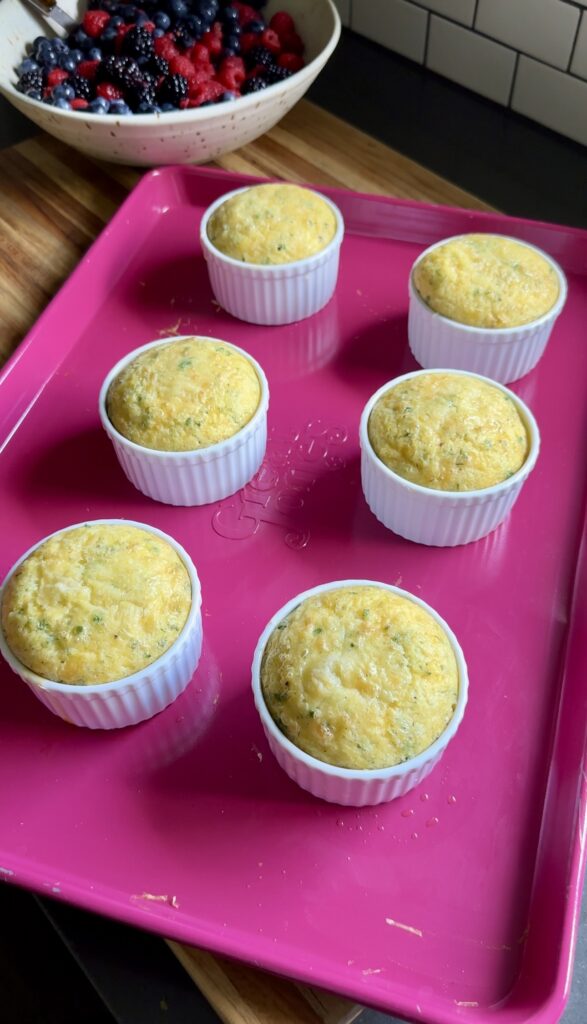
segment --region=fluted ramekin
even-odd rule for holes
[[[119,462],[131,483],[144,494],[158,501],[178,506],[195,506],[215,502],[235,493],[251,480],[260,467],[266,450],[269,391],[266,377],[260,365],[246,352],[237,346],[220,339],[208,338],[202,339],[221,343],[241,354],[253,365],[260,381],[261,396],[258,408],[249,422],[230,438],[204,448],[191,451],[162,451],[144,447],[128,439],[117,430],[108,416],[107,397],[110,385],[125,367],[145,351],[193,337],[189,335],[160,339],[137,348],[124,357],[110,370],[101,387],[99,398],[99,411],[102,424],[113,445]]]
[[[360,423],[361,475],[363,492],[369,508],[383,525],[404,538],[430,546],[454,546],[474,542],[492,532],[508,515],[537,460],[540,446],[540,437],[536,420],[527,406],[512,392],[500,384],[483,376],[449,368],[416,371],[400,376],[385,384],[370,398],[363,411]],[[369,438],[368,429],[369,418],[376,403],[387,391],[406,380],[429,373],[449,373],[476,378],[500,390],[512,400],[526,427],[529,445],[528,455],[519,470],[506,480],[490,487],[467,491],[446,491],[429,488],[407,480],[386,466],[374,451]]]
[[[170,648],[157,659],[141,670],[121,679],[106,683],[83,685],[66,684],[49,680],[28,669],[12,652],[0,627],[0,652],[14,672],[23,680],[38,699],[57,716],[72,724],[93,729],[113,729],[125,727],[149,719],[172,703],[185,689],[193,676],[200,657],[202,641],[201,590],[196,569],[189,555],[172,537],[149,525],[128,520],[113,519],[89,520],[91,525],[117,525],[134,526],[162,538],[177,552],[188,572],[192,590],[191,604],[187,619],[181,632]],[[8,573],[0,589],[0,607],[9,580],[28,556],[50,538],[89,524],[82,522],[54,532],[41,540],[23,554]]]
[[[271,751],[286,774],[303,789],[328,802],[350,806],[366,806],[387,802],[403,795],[422,782],[440,760],[462,721],[467,701],[468,687],[468,674],[465,659],[458,640],[446,622],[427,603],[408,592],[392,585],[372,580],[341,580],[320,585],[299,594],[282,607],[271,619],[261,634],[255,650],[252,666],[252,684],[255,704]],[[337,767],[322,761],[306,753],[289,740],[276,725],[266,705],[261,684],[261,668],[264,651],[270,636],[282,620],[304,600],[315,595],[348,586],[357,587],[361,586],[380,587],[411,601],[430,614],[443,630],[454,652],[459,678],[459,690],[453,715],[440,735],[426,750],[402,763],[387,768],[363,770]]]
[[[331,209],[338,223],[334,237],[323,250],[306,258],[279,265],[264,265],[242,262],[224,254],[213,245],[209,238],[207,229],[209,220],[218,207],[231,198],[249,189],[241,188],[225,194],[209,206],[201,220],[200,239],[213,293],[220,306],[235,317],[248,322],[264,325],[282,325],[305,319],[322,309],[334,294],[338,275],[340,249],[344,232],[344,223],[339,208],[329,199],[320,193],[316,193]]]
[[[558,264],[544,251],[520,239],[510,239],[539,253],[553,269],[559,282],[559,295],[551,309],[531,322],[516,327],[486,328],[467,325],[441,315],[430,308],[418,293],[414,283],[414,271],[424,257],[453,239],[445,239],[427,248],[414,263],[409,280],[408,340],[411,351],[418,363],[426,369],[439,368],[459,369],[483,375],[504,384],[517,380],[534,368],[543,354],[555,322],[564,307],[567,295],[566,277]]]

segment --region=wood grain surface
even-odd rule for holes
[[[142,174],[136,169],[91,160],[49,136],[41,135],[0,153],[0,363],[10,355]],[[216,165],[235,172],[279,177],[298,182],[344,187],[350,189],[478,209],[489,209],[483,202],[305,100],[296,106],[272,131],[242,149],[218,159]]]
[[[90,160],[49,136],[40,135],[0,153],[0,364],[11,354],[142,174],[136,169]],[[219,159],[215,164],[229,171],[266,176],[477,209],[490,209],[478,199],[307,101],[300,102],[272,131],[242,149]],[[350,1024],[362,1009],[339,997],[279,979],[198,950],[170,943],[173,951],[226,1024]]]

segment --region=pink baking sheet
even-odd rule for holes
[[[559,1018],[568,990],[584,863],[587,603],[583,548],[587,403],[587,233],[568,228],[325,189],[343,209],[347,225],[336,297],[320,314],[299,324],[277,329],[247,325],[224,314],[213,302],[197,237],[201,212],[215,197],[249,179],[205,169],[169,168],[146,175],[6,367],[0,389],[1,574],[32,543],[61,526],[91,518],[121,516],[150,523],[174,535],[193,557],[202,581],[205,638],[202,660],[190,686],[174,705],[148,723],[111,734],[79,730],[53,717],[3,664],[0,670],[0,874],[2,878],[180,940],[200,945],[429,1024],[460,1021],[551,1024]],[[385,381],[415,367],[406,340],[408,270],[421,248],[444,236],[471,230],[497,230],[535,242],[559,259],[569,276],[570,296],[539,367],[513,388],[538,416],[543,442],[540,458],[508,522],[483,541],[457,549],[431,549],[404,541],[384,529],[368,510],[360,490],[358,424],[364,401]],[[328,580],[355,577],[397,583],[430,602],[457,632],[470,668],[470,699],[462,727],[436,771],[417,790],[388,805],[358,810],[322,804],[289,782],[270,755],[250,695],[250,664],[257,637],[272,613],[298,592]],[[133,347],[174,332],[197,332],[237,342],[264,365],[271,389],[268,454],[259,476],[234,497],[200,509],[171,508],[146,499],[125,480],[97,417],[98,386],[111,365]]]

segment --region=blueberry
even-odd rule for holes
[[[105,48],[109,47],[109,44],[113,44],[117,37],[117,32],[115,28],[107,27],[104,31],[100,37],[100,41]]]
[[[168,112],[176,109],[176,107],[172,104],[167,102],[160,104],[160,108],[161,112]]]
[[[154,104],[145,103],[141,103],[137,109],[137,113],[141,114],[145,114],[158,113],[161,109],[158,105]]]
[[[239,13],[237,9],[231,5],[231,6],[226,7],[222,13],[222,19],[227,25],[231,23],[236,25],[240,24],[239,19]]]
[[[69,110],[71,109],[70,103],[67,99],[60,97],[57,98],[53,97],[52,101],[52,105],[60,109]]]
[[[37,37],[33,43],[32,56],[38,62],[42,64],[49,58],[53,59],[55,55],[55,51],[49,39],[42,37]]]
[[[227,89],[220,98],[219,102],[228,102],[236,100],[238,98],[238,94]]]
[[[156,27],[165,31],[169,29],[171,22],[168,14],[163,11],[157,11],[153,17],[153,21]]]
[[[168,0],[168,9],[170,13],[177,18],[188,16],[189,10],[186,0]]]
[[[145,13],[140,13],[136,19],[136,27],[142,27],[146,24],[150,22],[149,16]]]
[[[39,90],[31,90],[31,91],[27,93],[28,97],[32,99],[34,99],[40,101],[42,100],[42,92]]]
[[[237,36],[232,34],[225,36],[225,46],[230,49],[235,53],[240,52],[240,38]]]
[[[67,44],[63,39],[57,37],[53,39],[52,38],[51,43],[52,47],[57,54],[64,52],[68,52],[69,48]]]
[[[93,113],[102,114],[107,113],[109,108],[109,101],[102,97],[98,97],[91,101],[88,108],[88,111]]]
[[[69,101],[75,98],[75,91],[71,86],[65,83],[62,83],[54,87],[53,92],[53,96],[54,100],[60,99],[64,99]]]
[[[63,70],[69,72],[74,72],[77,65],[76,62],[70,54],[65,55],[59,55],[58,66]]]
[[[124,23],[124,18],[119,15],[112,16],[108,23],[108,27],[116,28]]]
[[[196,15],[188,15],[183,22],[184,27],[185,27],[190,35],[194,36],[196,40],[201,36],[203,27],[201,18]]]
[[[37,70],[39,69],[39,64],[34,60],[30,58],[26,58],[16,69],[17,74],[20,76],[30,71]]]
[[[89,35],[81,28],[74,33],[73,40],[76,46],[83,50],[86,50],[93,45],[93,41]]]
[[[87,59],[93,61],[100,61],[102,58],[102,50],[98,47],[92,47],[88,52]]]
[[[137,9],[135,5],[126,4],[120,8],[120,12],[126,22],[134,22],[137,15]]]
[[[119,115],[126,115],[131,114],[131,110],[129,106],[122,100],[112,100],[110,103],[109,112],[110,114]]]
[[[261,19],[254,19],[247,23],[244,27],[244,31],[250,33],[254,33],[259,34],[263,32],[265,28],[265,22]]]

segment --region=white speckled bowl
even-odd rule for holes
[[[270,749],[283,770],[302,788],[316,796],[329,802],[350,806],[367,806],[389,801],[405,794],[421,782],[432,770],[439,761],[449,743],[456,733],[464,715],[468,692],[468,673],[464,655],[456,637],[445,621],[427,603],[410,593],[395,586],[376,581],[364,580],[340,580],[317,586],[298,595],[281,608],[271,619],[260,636],[254,655],[252,667],[252,683],[254,699]],[[287,738],[276,725],[266,705],[261,684],[261,666],[264,650],[269,638],[280,622],[304,600],[314,595],[348,586],[371,586],[380,587],[411,601],[428,612],[443,630],[454,652],[459,678],[459,690],[456,705],[452,716],[441,735],[424,751],[402,763],[385,768],[368,770],[341,768],[322,761],[304,752]]]
[[[104,380],[99,395],[99,412],[103,428],[112,442],[119,462],[127,477],[138,490],[155,500],[178,506],[195,506],[215,502],[235,493],[253,478],[259,469],[265,454],[267,439],[267,413],[269,401],[269,390],[266,377],[259,363],[242,349],[222,339],[197,336],[205,340],[217,342],[240,353],[251,363],[259,379],[261,395],[258,407],[251,419],[231,437],[207,447],[190,451],[164,451],[144,447],[121,434],[109,419],[107,408],[107,397],[110,386],[123,369],[145,351],[182,341],[193,335],[157,339],[132,351],[115,364]]]
[[[39,35],[55,35],[53,28],[20,0],[2,0],[0,7],[0,90],[17,109],[49,133],[90,156],[115,162],[144,166],[205,162],[236,149],[257,138],[276,124],[304,94],[325,64],[337,44],[340,33],[340,18],[331,0],[270,0],[265,11],[268,18],[276,11],[285,8],[291,13],[306,45],[306,67],[283,82],[275,84],[262,92],[240,98],[234,102],[175,112],[118,117],[109,115],[92,115],[54,108],[20,94],[15,90],[16,76],[14,69],[24,58],[25,45]],[[86,8],[82,0],[60,0],[60,6],[75,17]]]
[[[0,652],[14,672],[25,682],[36,697],[57,716],[72,724],[93,729],[111,729],[120,728],[149,719],[172,703],[186,688],[194,673],[200,657],[202,641],[201,590],[195,566],[186,551],[170,536],[148,524],[120,519],[90,520],[91,524],[121,524],[138,528],[156,535],[169,543],[184,563],[189,574],[192,590],[192,603],[187,619],[181,632],[169,649],[143,669],[124,678],[107,683],[80,686],[48,680],[27,668],[12,652],[0,627]],[[21,556],[7,575],[0,589],[0,607],[6,584],[24,560],[37,548],[52,536],[86,525],[78,522],[44,537]]]

